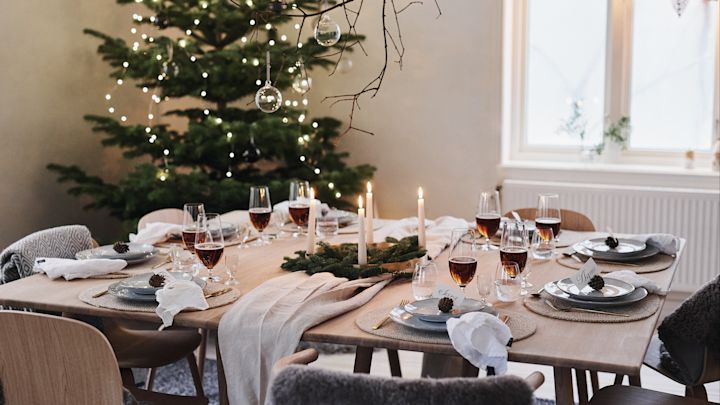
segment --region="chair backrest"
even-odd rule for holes
[[[561,218],[562,222],[561,227],[563,229],[581,232],[594,232],[596,229],[592,221],[584,214],[571,210],[561,209]],[[516,210],[522,219],[535,220],[537,208],[521,208]],[[512,219],[512,211],[508,211],[504,216]]]
[[[35,404],[105,404],[120,405],[123,400],[121,379],[117,362],[109,342],[98,330],[84,323],[70,319],[35,313],[12,311],[0,311],[0,382],[6,405]]]
[[[484,404],[529,405],[533,404],[533,391],[523,379],[511,375],[483,378],[410,379],[388,378],[358,374],[352,374],[302,366],[287,366],[277,374],[271,387],[270,404],[277,405],[299,405],[332,404],[358,405],[379,404],[408,405],[444,403],[451,404]]]
[[[183,220],[183,211],[179,209],[175,208],[167,208],[150,212],[141,217],[138,223],[138,230],[143,230],[148,223],[157,222],[163,222],[177,224],[182,224]]]

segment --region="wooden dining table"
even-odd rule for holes
[[[521,299],[512,303],[502,303],[490,299],[499,311],[520,312],[535,321],[537,329],[533,335],[511,345],[508,357],[509,361],[553,366],[556,400],[558,405],[573,404],[572,370],[593,370],[639,377],[645,352],[655,331],[662,306],[652,316],[638,321],[618,323],[586,323],[560,320],[542,316],[528,310]],[[353,311],[343,314],[307,330],[302,337],[303,341],[351,345],[357,347],[355,366],[356,372],[369,372],[373,348],[381,348],[422,352],[432,356],[458,356],[452,345],[418,343],[377,336],[361,331],[354,322],[365,311],[392,307],[404,299],[412,299],[411,284],[406,281],[396,281],[384,288],[367,304]],[[43,275],[34,275],[0,286],[0,305],[64,313],[159,323],[159,319],[155,313],[123,311],[101,308],[84,303],[77,296],[90,287],[108,285],[117,280],[93,279],[66,281],[62,279],[52,280]],[[284,257],[306,248],[306,239],[287,237],[273,241],[272,245],[244,248],[234,246],[226,248],[226,254],[240,255],[239,266],[234,272],[239,283],[236,288],[245,293],[267,280],[287,273],[279,267]],[[182,312],[174,318],[175,327],[200,328],[216,330],[223,315],[231,305],[200,311]],[[576,271],[558,264],[555,260],[538,261],[533,259],[529,264],[529,281],[538,288],[547,282],[570,276]],[[670,268],[658,272],[643,274],[664,289],[670,288],[685,241]],[[499,258],[498,251],[479,252],[477,273],[494,274]],[[446,250],[434,260],[440,272],[440,282],[452,284],[448,269]],[[146,263],[129,267],[123,270],[132,273],[148,272],[163,259],[156,258]],[[225,378],[219,357],[219,380],[221,403],[225,402]],[[328,240],[333,243],[356,241],[357,235],[339,235]],[[465,289],[469,297],[478,297],[474,284]]]

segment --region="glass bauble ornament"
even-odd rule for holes
[[[309,77],[304,77],[303,75],[299,75],[295,77],[292,83],[293,90],[300,94],[304,94],[309,91],[312,85],[312,79]]]
[[[260,160],[262,154],[259,148],[255,145],[253,136],[250,141],[241,155],[244,162],[250,163],[254,163]]]
[[[255,97],[255,101],[258,108],[265,113],[272,113],[278,110],[282,103],[282,95],[278,89],[272,86],[271,82],[268,80],[263,87],[258,90]]]
[[[671,3],[674,10],[677,13],[678,17],[681,17],[686,8],[688,4],[689,0],[671,0]]]
[[[339,40],[341,36],[341,28],[336,22],[332,20],[328,14],[323,14],[315,28],[314,33],[314,37],[321,46],[329,47],[336,44]]]
[[[343,56],[339,62],[337,68],[338,71],[343,74],[348,72],[352,70],[353,66],[353,60],[345,56]]]
[[[170,21],[166,13],[159,13],[155,16],[154,25],[155,25],[160,29],[164,29],[168,27],[170,23]]]
[[[162,65],[162,72],[164,76],[168,79],[173,77],[177,77],[179,73],[179,67],[175,62],[171,61],[169,62],[164,62]]]

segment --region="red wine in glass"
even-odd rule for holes
[[[535,219],[536,228],[541,229],[551,228],[553,230],[553,234],[557,237],[560,231],[561,225],[561,219],[559,218],[540,217]]]
[[[195,252],[198,257],[203,264],[209,269],[213,269],[217,264],[220,260],[224,252],[224,245],[220,243],[201,243],[195,245]]]
[[[289,213],[291,218],[295,224],[299,226],[303,226],[307,225],[309,218],[309,204],[291,204],[289,207]]]
[[[194,247],[196,240],[201,243],[205,242],[206,236],[206,232],[196,229],[188,229],[182,231],[182,239],[185,246],[190,252],[194,251]]]
[[[518,247],[504,247],[500,249],[500,256],[501,262],[514,262],[518,264],[519,271],[522,273],[524,271],[527,260],[528,252],[526,248]]]
[[[476,216],[476,224],[478,232],[485,238],[492,238],[497,232],[499,228],[501,220],[501,216],[498,214],[488,214],[484,215],[480,215]]]
[[[272,210],[269,208],[249,208],[249,214],[252,224],[258,231],[262,232],[268,225],[270,221]]]
[[[474,257],[459,256],[453,257],[449,260],[449,269],[451,276],[457,285],[462,288],[471,282],[476,272],[477,265],[477,261]]]

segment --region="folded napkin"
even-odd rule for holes
[[[642,287],[646,289],[650,293],[654,293],[658,295],[666,295],[667,291],[660,288],[656,283],[649,279],[638,275],[638,274],[630,270],[621,270],[609,273],[604,277],[609,278],[613,278],[630,284],[637,288]]]
[[[14,280],[32,275],[34,266],[34,262],[37,257],[74,258],[77,252],[92,248],[92,237],[88,228],[81,225],[68,225],[39,231],[29,235],[13,243],[0,254],[0,285]]]
[[[281,358],[293,353],[305,330],[324,321],[364,305],[392,279],[387,275],[349,281],[325,272],[309,276],[303,272],[295,272],[273,278],[253,289],[236,302],[222,317],[218,328],[219,347],[223,360],[225,375],[234,376],[226,382],[230,404],[256,405],[265,403],[274,364]]]
[[[140,230],[137,234],[129,233],[129,238],[130,242],[148,244],[153,244],[163,242],[167,240],[174,235],[180,235],[182,232],[182,225],[178,224],[159,222],[153,222],[146,225],[144,229]]]
[[[156,310],[157,315],[162,319],[163,323],[160,329],[171,326],[176,315],[183,310],[189,308],[201,310],[207,309],[209,305],[206,300],[202,289],[198,284],[191,280],[176,279],[165,271],[162,271],[157,274],[162,274],[166,280],[164,287],[156,292],[156,299],[158,303]]]
[[[643,241],[647,244],[656,247],[663,253],[669,255],[676,255],[680,247],[680,238],[677,237],[671,234],[664,234],[626,234],[616,235],[624,238]]]
[[[443,216],[433,220],[426,220],[426,247],[429,257],[433,258],[439,255],[450,243],[452,230],[458,228],[468,228],[468,223],[466,220],[449,216]],[[375,238],[380,241],[389,236],[398,239],[412,235],[416,235],[418,231],[418,217],[411,217],[402,219],[397,221],[387,222],[385,226],[375,231]]]
[[[454,348],[466,359],[476,367],[481,368],[493,367],[498,375],[504,374],[507,369],[507,347],[511,340],[512,335],[508,326],[495,316],[484,312],[470,312],[458,318],[452,318],[447,320],[448,333]]]
[[[44,273],[51,279],[62,277],[69,281],[69,280],[107,274],[121,270],[127,266],[127,261],[119,259],[93,259],[81,260],[58,258],[37,258],[35,261],[34,271],[38,273]]]
[[[289,213],[289,201],[286,200],[274,205],[273,208],[273,215],[277,217],[273,219],[275,221],[282,218],[284,223],[292,222]],[[325,203],[320,203],[320,201],[316,199],[316,205],[315,203],[317,217],[321,217],[326,213],[330,211],[330,207]]]

